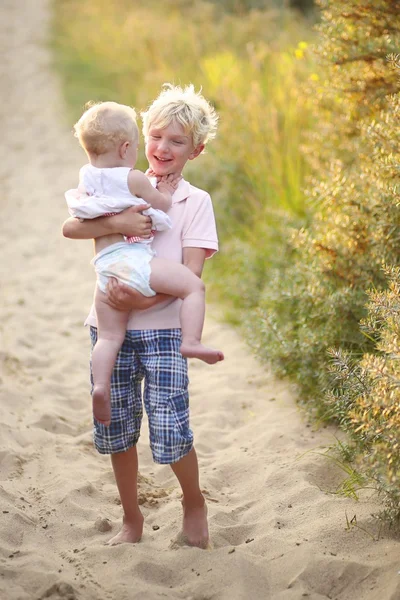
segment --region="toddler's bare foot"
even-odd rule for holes
[[[107,544],[112,546],[124,543],[135,543],[139,542],[142,536],[144,519],[142,514],[138,510],[138,514],[132,522],[129,522],[124,518],[123,524],[120,532],[115,536],[108,541]]]
[[[199,507],[186,507],[182,501],[183,509],[183,522],[182,533],[188,544],[203,549],[207,549],[209,542],[209,537],[207,517],[207,507],[205,503]]]
[[[103,384],[99,384],[94,386],[92,394],[92,402],[93,412],[95,419],[106,426],[109,426],[111,421],[111,410],[110,391],[109,386]]]
[[[183,356],[187,358],[197,358],[209,364],[214,364],[220,361],[224,360],[224,354],[220,351],[209,348],[199,343],[197,344],[190,344],[185,342],[180,346],[180,351]]]

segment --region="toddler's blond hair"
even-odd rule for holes
[[[87,154],[101,155],[111,150],[120,143],[127,141],[134,143],[138,142],[138,130],[136,122],[136,112],[134,108],[114,102],[103,102],[95,104],[87,103],[86,110],[74,126],[75,135],[78,139],[81,145]]]
[[[150,127],[155,126],[161,129],[169,126],[174,120],[182,126],[186,134],[190,134],[195,147],[204,144],[215,137],[217,128],[218,116],[209,102],[202,96],[200,92],[196,92],[192,84],[184,87],[176,86],[166,83],[158,97],[151,104],[146,111],[141,113],[143,124],[143,133],[146,139],[149,133]]]

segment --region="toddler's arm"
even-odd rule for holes
[[[153,208],[161,210],[165,212],[171,207],[172,200],[172,196],[179,182],[178,178],[170,176],[162,179],[158,185],[158,189],[155,189],[145,174],[137,170],[130,170],[128,177],[128,187],[131,194],[141,198],[146,202],[148,202]]]

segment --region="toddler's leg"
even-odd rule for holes
[[[97,317],[98,333],[98,337],[92,353],[92,371],[94,384],[92,393],[93,413],[96,420],[105,425],[109,426],[111,419],[110,384],[112,373],[118,353],[123,343],[125,335],[129,312],[118,311],[110,306],[107,302],[106,294],[100,291],[97,287],[95,297],[95,305]]]
[[[204,322],[205,310],[205,286],[201,279],[183,265],[155,257],[151,262],[150,286],[154,291],[171,295],[183,299],[180,315],[182,334],[181,354],[189,358],[199,358],[209,364],[213,364],[224,359],[223,352],[209,348],[201,344],[201,336]]]

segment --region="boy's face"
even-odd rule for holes
[[[205,146],[201,145],[195,148],[190,134],[186,134],[183,128],[179,123],[172,121],[170,125],[162,129],[152,126],[149,129],[145,150],[147,159],[150,167],[157,175],[162,176],[170,174],[180,175],[187,161],[193,159],[199,155]]]

